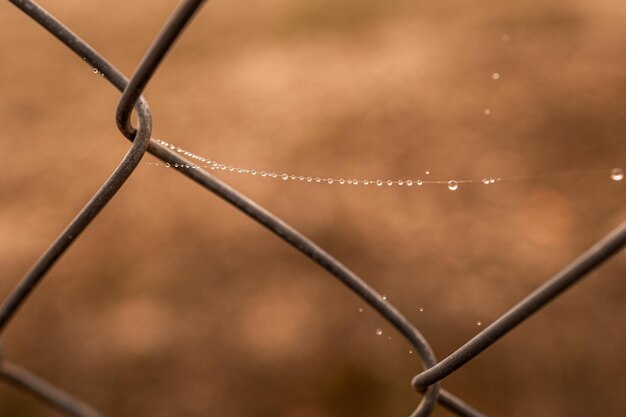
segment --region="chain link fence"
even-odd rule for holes
[[[123,136],[131,141],[128,152],[108,179],[5,299],[0,309],[0,332],[4,330],[26,300],[57,261],[71,246],[111,200],[137,168],[144,154],[148,152],[203,188],[217,195],[319,265],[357,295],[394,327],[413,347],[418,354],[424,370],[413,378],[412,386],[424,396],[411,416],[429,416],[438,404],[458,416],[481,416],[483,413],[442,387],[442,381],[451,374],[462,371],[463,366],[492,345],[603,263],[618,253],[626,243],[626,222],[620,225],[475,336],[442,360],[438,360],[428,341],[412,323],[388,300],[371,287],[368,283],[307,237],[253,201],[199,167],[191,169],[196,166],[188,153],[178,148],[167,146],[162,141],[151,139],[152,121],[147,102],[142,94],[161,62],[204,1],[200,0],[182,0],[148,50],[132,77],[128,80],[98,52],[82,40],[62,23],[36,3],[28,0],[10,0],[13,4],[71,50],[122,93],[116,112],[117,126]],[[4,355],[1,360],[0,376],[4,381],[32,394],[68,415],[82,417],[102,416],[83,402],[14,363]],[[137,114],[138,126],[133,128],[130,120],[133,108]]]

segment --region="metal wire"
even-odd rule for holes
[[[31,394],[55,408],[70,416],[77,417],[103,417],[103,415],[78,399],[46,381],[27,370],[7,361],[2,361],[0,364],[0,378],[20,389]]]
[[[130,81],[91,47],[32,0],[9,0],[15,5],[100,72],[123,93],[116,110],[116,122],[122,134],[133,142],[128,153],[110,177],[19,283],[0,307],[0,333],[51,267],[106,205],[129,177],[146,151],[175,167],[179,165],[177,170],[208,190],[214,193],[275,234],[326,270],[364,300],[403,335],[413,345],[425,370],[413,379],[412,385],[425,395],[411,416],[430,416],[437,402],[457,415],[464,416],[482,416],[483,414],[439,386],[441,380],[458,369],[602,263],[616,254],[626,243],[626,222],[582,255],[571,264],[458,350],[439,363],[427,341],[408,319],[357,275],[305,236],[253,201],[203,170],[181,168],[193,163],[150,138],[151,120],[147,103],[141,94],[172,45],[204,1],[200,0],[188,0],[181,2],[147,52]],[[25,370],[2,360],[0,368],[0,377],[35,394],[68,415],[83,417],[101,416],[97,412]],[[133,106],[137,111],[139,122],[137,131],[130,125],[130,117]]]

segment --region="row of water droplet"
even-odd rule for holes
[[[473,183],[481,183],[485,185],[492,185],[503,180],[498,177],[486,177],[479,180],[472,179],[450,180],[401,179],[376,179],[338,178],[314,176],[305,176],[286,173],[279,174],[275,172],[238,167],[221,163],[201,156],[183,149],[175,145],[159,139],[155,139],[158,143],[198,163],[183,164],[173,163],[148,162],[149,165],[161,166],[188,169],[198,169],[202,168],[214,170],[218,170],[267,178],[297,181],[311,183],[318,183],[346,185],[379,186],[377,187],[390,186],[407,186],[405,187],[421,186],[429,184],[445,184],[449,190],[454,191],[458,190],[462,184]],[[615,181],[621,181],[624,177],[624,171],[620,168],[615,168],[610,171],[610,178]],[[431,175],[430,171],[425,171],[425,175]]]
[[[298,181],[312,183],[338,184],[338,185],[387,186],[404,186],[408,187],[419,186],[430,184],[446,184],[449,190],[454,191],[458,190],[461,184],[478,182],[478,180],[467,179],[459,180],[436,180],[414,179],[376,179],[338,178],[314,176],[305,176],[286,173],[281,174],[269,171],[244,168],[225,164],[206,158],[185,150],[177,146],[160,139],[155,139],[158,143],[199,163],[183,164],[173,163],[147,162],[150,165],[189,169],[195,169],[204,168],[214,170],[219,170],[269,178]],[[480,180],[483,184],[488,185],[494,184],[502,179],[500,178],[487,177]],[[430,171],[425,171],[425,175],[431,175]]]

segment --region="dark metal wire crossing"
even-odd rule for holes
[[[151,138],[151,117],[148,105],[142,93],[166,55],[205,0],[183,0],[152,44],[129,81],[100,54],[36,3],[29,0],[9,0],[16,6],[104,76],[122,95],[116,110],[116,122],[121,134],[131,141],[130,149],[107,180],[9,294],[0,307],[0,332],[4,331],[10,320],[56,262],[100,213],[135,170],[144,154],[148,152],[170,165],[202,187],[216,194],[273,233],[316,263],[358,295],[402,334],[418,353],[424,370],[412,379],[412,386],[424,395],[411,416],[430,416],[438,403],[459,416],[480,416],[485,415],[441,387],[442,380],[460,368],[516,327],[622,249],[626,243],[626,221],[477,335],[446,358],[438,362],[428,342],[415,326],[398,310],[351,270],[298,231],[253,201],[202,169],[186,169],[184,165],[195,165],[178,153],[169,149]],[[0,355],[0,379],[34,395],[67,415],[78,417],[101,417],[101,414],[74,397],[6,359]],[[137,129],[131,125],[130,118],[133,108],[137,114],[139,123]]]

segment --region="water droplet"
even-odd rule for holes
[[[353,180],[352,179],[348,179],[347,182],[348,184],[352,184],[353,182]]]
[[[362,308],[358,308],[358,312],[361,313],[365,310]]]
[[[262,171],[261,174],[262,177],[266,177],[267,176],[267,172],[266,171]]]
[[[256,170],[252,170],[250,171],[251,175],[256,175]]]
[[[413,181],[411,180],[407,180],[406,182],[407,186],[411,186],[413,185]]]
[[[291,180],[295,180],[296,178],[296,176],[295,175],[291,175],[290,178]]]
[[[492,79],[495,80],[499,80],[500,78],[500,74],[496,72],[497,73],[493,73],[492,75]]]
[[[382,295],[381,299],[382,297],[382,300],[387,300],[387,296],[386,295]]]
[[[313,178],[312,180],[312,177],[308,176],[306,179],[307,182],[312,182]]]
[[[388,180],[387,183],[388,186],[392,186],[393,185],[393,181],[392,180]]]
[[[413,351],[411,350],[409,350],[409,354],[413,354]]]
[[[384,333],[383,332],[381,329],[376,329],[376,335],[380,336]]]
[[[376,183],[377,186],[381,186],[383,185],[383,181],[381,180],[377,180]]]
[[[320,177],[316,177],[315,181],[318,183],[322,182],[321,181],[321,178]]]
[[[334,180],[333,178],[328,178],[327,180],[328,184],[333,184]]]
[[[169,168],[170,167],[170,163],[165,163],[165,167]]]
[[[484,112],[484,114],[488,116],[489,115],[491,114],[491,110],[489,109],[485,109]]]
[[[420,179],[419,179],[416,181],[417,185],[421,186],[422,184],[423,186],[423,181]]]
[[[97,68],[94,67],[92,70],[94,74],[98,74],[98,72],[99,72]]]
[[[624,173],[622,169],[620,168],[615,168],[611,170],[611,172],[610,176],[613,181],[619,181],[623,180],[624,176]]]
[[[452,191],[453,191],[457,190],[459,186],[458,185],[457,181],[451,180],[449,181],[448,182],[448,189]]]
[[[482,322],[481,321],[477,321],[476,325],[477,323],[477,326],[482,326]]]
[[[425,172],[426,175],[430,175],[430,171],[428,170],[426,171]]]
[[[354,181],[353,179],[353,184],[356,185],[360,184],[359,183],[359,180],[355,179]]]
[[[419,309],[420,312],[423,312],[424,310],[423,306],[422,308],[421,306]]]
[[[283,180],[287,180],[289,178],[287,174],[285,173],[281,175],[281,177]]]
[[[370,181],[369,183],[369,180],[364,180],[363,183],[365,185],[369,185]]]
[[[401,186],[405,183],[401,180],[398,180],[397,183],[400,187]]]
[[[345,180],[343,179],[339,179],[339,183],[343,185],[345,182]]]

